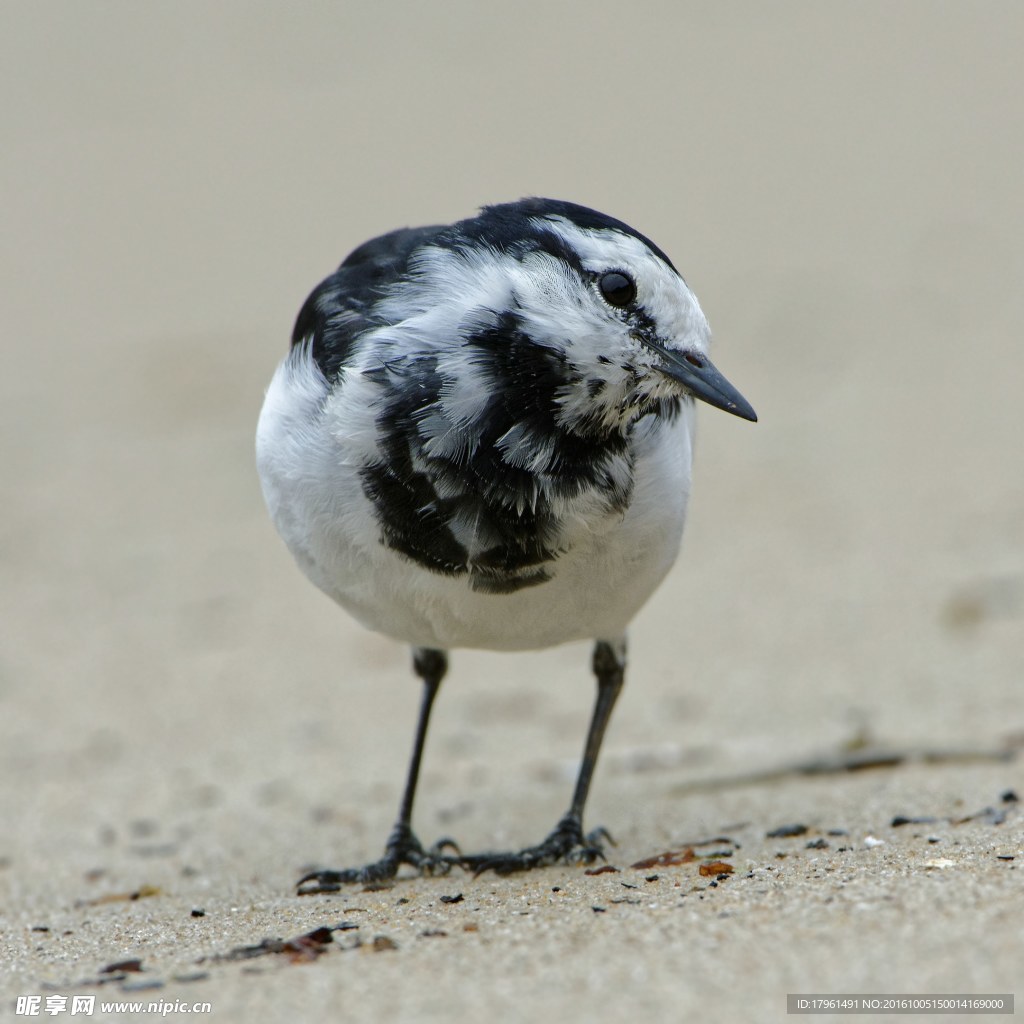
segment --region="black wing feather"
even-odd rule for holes
[[[292,336],[292,346],[310,339],[314,361],[329,382],[337,379],[346,363],[356,340],[365,331],[380,324],[372,315],[372,308],[391,284],[407,275],[411,257],[416,250],[436,237],[444,229],[440,226],[398,229],[362,244],[349,254],[336,271],[317,286],[307,299],[298,314]]]

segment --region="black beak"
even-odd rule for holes
[[[706,356],[696,353],[673,351],[650,341],[644,342],[661,356],[663,363],[659,368],[666,375],[683,386],[693,396],[712,406],[749,421],[757,422],[757,415],[753,408],[739,392],[717,369]]]

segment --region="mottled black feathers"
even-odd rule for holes
[[[596,487],[610,511],[623,511],[629,503],[632,480],[628,439],[622,435],[585,437],[571,432],[558,422],[557,394],[570,372],[559,353],[534,343],[524,332],[517,314],[507,311],[465,339],[466,358],[486,380],[490,395],[470,444],[433,452],[428,442],[436,426],[437,404],[445,384],[432,358],[422,359],[403,370],[407,387],[394,389],[377,423],[383,438],[380,460],[362,470],[363,489],[374,503],[388,545],[423,565],[449,575],[469,574],[474,590],[505,593],[542,582],[550,577],[544,566],[559,557],[556,504]],[[516,452],[546,452],[543,466],[534,466]],[[626,472],[612,472],[613,460],[625,460]]]
[[[592,490],[610,513],[626,510],[632,491],[632,452],[628,436],[620,431],[569,429],[560,421],[558,396],[567,384],[579,384],[563,353],[531,339],[517,310],[473,309],[468,305],[453,343],[462,346],[468,369],[486,386],[487,403],[469,426],[444,419],[442,396],[459,381],[443,376],[435,351],[361,371],[381,386],[379,457],[360,471],[364,492],[373,503],[386,545],[441,575],[465,576],[481,592],[506,593],[544,582],[559,553],[559,525],[565,502]],[[449,226],[397,230],[361,245],[309,296],[294,326],[293,345],[309,340],[313,359],[330,384],[342,378],[361,334],[387,324],[377,304],[418,273],[415,254],[426,245],[453,252],[470,252],[483,246],[517,261],[539,250],[559,260],[581,277],[585,276],[580,255],[555,231],[536,221],[559,216],[585,230],[614,229],[639,239],[671,266],[662,250],[621,222],[576,204],[542,199],[485,207],[478,216]]]

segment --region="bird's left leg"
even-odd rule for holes
[[[606,728],[623,683],[625,666],[625,640],[615,644],[600,640],[595,645],[592,662],[597,684],[597,696],[571,805],[550,835],[539,844],[516,852],[504,853],[496,852],[458,857],[462,866],[477,873],[492,870],[501,875],[562,862],[590,863],[604,857],[603,840],[612,841],[606,830],[601,827],[587,834],[583,832],[583,814],[593,774]]]
[[[425,874],[443,874],[460,861],[458,857],[444,853],[445,848],[458,849],[451,840],[441,840],[428,850],[424,849],[411,828],[412,812],[431,709],[447,668],[447,657],[444,651],[426,648],[414,648],[413,666],[423,683],[422,700],[406,784],[397,820],[387,841],[384,855],[379,861],[357,868],[311,872],[298,881],[298,894],[303,895],[339,891],[343,884],[381,882],[393,878],[401,864],[408,864]]]

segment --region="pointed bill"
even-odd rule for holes
[[[680,384],[696,398],[712,406],[755,423],[758,417],[751,405],[740,393],[718,370],[705,355],[699,353],[676,351],[650,341],[645,342],[663,358],[663,364],[659,368],[664,374]]]

